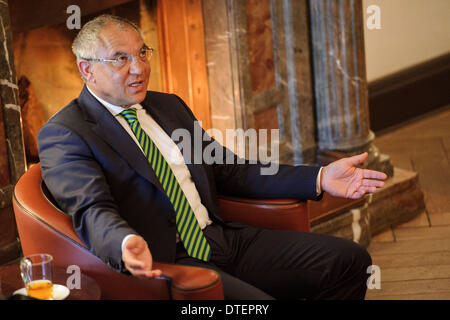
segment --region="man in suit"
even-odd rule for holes
[[[192,113],[180,98],[174,95],[147,91],[150,68],[149,58],[152,51],[145,44],[138,27],[125,19],[103,14],[87,23],[80,31],[73,44],[73,50],[85,85],[80,95],[45,124],[39,133],[38,140],[43,179],[63,210],[72,216],[75,229],[90,250],[117,271],[128,270],[133,276],[152,277],[161,275],[161,271],[152,269],[152,260],[207,267],[217,271],[222,279],[226,298],[235,299],[305,298],[318,299],[363,299],[366,291],[367,268],[372,262],[365,249],[350,241],[325,235],[287,231],[261,229],[222,219],[218,203],[218,193],[253,198],[293,198],[319,200],[324,190],[336,196],[358,198],[383,186],[384,173],[356,168],[366,159],[367,154],[339,160],[325,167],[280,165],[277,175],[260,175],[261,164],[237,164],[237,157],[213,140],[203,142],[203,149],[211,144],[223,149],[224,158],[236,160],[210,164],[197,164],[184,158],[171,136],[174,130],[182,128],[192,133],[199,128]]]

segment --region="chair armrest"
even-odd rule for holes
[[[222,282],[218,273],[210,269],[198,267],[172,264],[164,263],[154,262],[154,268],[162,270],[163,277],[167,279],[171,288],[171,298],[175,300],[224,300]]]
[[[310,231],[309,215],[307,205],[305,201],[294,199],[251,199],[234,197],[221,195],[219,198],[219,203],[224,219],[230,221],[243,222],[258,227],[272,229],[301,231],[306,232]]]

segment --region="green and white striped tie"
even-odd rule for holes
[[[172,204],[176,215],[176,223],[180,237],[189,255],[195,258],[205,261],[209,261],[211,254],[211,249],[200,227],[193,211],[186,197],[170,167],[157,147],[154,143],[141,127],[137,118],[136,109],[130,108],[119,113],[126,119],[144,152],[150,164],[162,186],[165,191],[166,195]]]

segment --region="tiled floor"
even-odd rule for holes
[[[414,219],[404,224],[373,237],[372,241],[368,249],[372,256],[373,264],[380,266],[381,288],[368,290],[366,299],[450,299],[450,106],[440,112],[409,124],[376,138],[375,143],[381,152],[389,155],[394,166],[418,172],[420,184],[425,196],[426,210]]]

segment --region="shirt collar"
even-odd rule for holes
[[[121,106],[114,105],[100,98],[96,95],[93,92],[89,87],[90,86],[86,86],[89,92],[105,107],[115,116],[119,115],[122,111],[127,109]],[[142,106],[139,104],[135,104],[130,107],[137,109],[136,110],[142,109]]]

